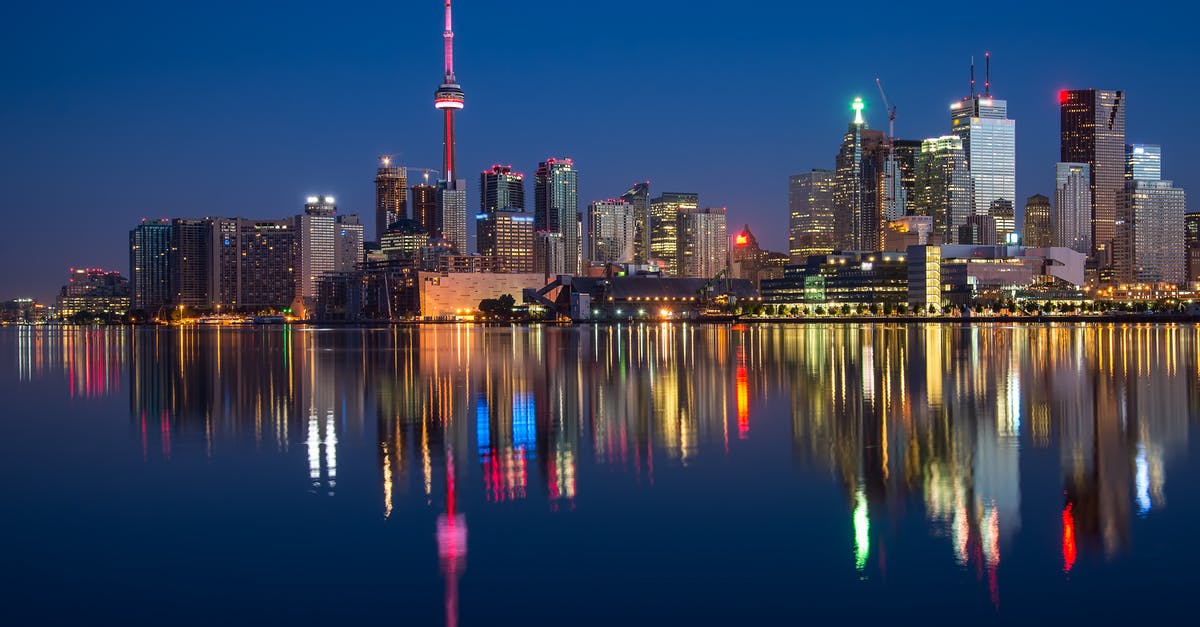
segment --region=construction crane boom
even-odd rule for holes
[[[896,117],[896,110],[895,106],[890,105],[882,85],[880,78],[876,78],[875,81],[884,104],[885,108],[888,112],[889,128],[889,138],[894,139],[894,124]]]

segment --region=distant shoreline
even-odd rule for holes
[[[593,320],[577,322],[543,321],[473,321],[438,320],[379,321],[307,321],[248,324],[206,324],[194,323],[185,325],[120,323],[79,325],[71,324],[35,324],[3,323],[2,327],[77,328],[103,327],[168,328],[183,326],[194,328],[257,328],[289,325],[311,327],[366,328],[409,327],[456,325],[472,325],[484,327],[537,326],[567,327],[572,326],[605,326],[635,324],[677,324],[686,323],[708,325],[792,324],[796,325],[827,324],[849,325],[856,324],[954,325],[963,326],[1007,324],[1091,323],[1102,324],[1173,323],[1200,323],[1200,314],[1180,313],[1109,313],[1097,315],[1049,315],[927,316],[763,316],[715,320],[649,319]]]

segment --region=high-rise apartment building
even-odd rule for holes
[[[209,308],[213,302],[213,277],[211,273],[212,261],[213,219],[177,219],[172,220],[171,231],[172,243],[169,257],[170,277],[170,302],[175,305],[197,308]]]
[[[451,243],[457,251],[464,253],[468,252],[469,244],[467,237],[467,192],[465,182],[461,180],[441,180],[438,184],[435,196],[437,203],[437,214],[441,217],[440,231],[441,237]]]
[[[650,261],[659,263],[664,274],[668,276],[679,276],[678,255],[678,213],[685,211],[693,211],[698,209],[698,194],[690,193],[666,192],[650,200],[649,210],[651,226],[650,245]]]
[[[419,184],[411,187],[411,203],[413,212],[412,219],[422,226],[428,238],[441,237],[441,227],[442,221],[439,211],[439,204],[437,198],[437,187],[429,184]]]
[[[711,278],[727,267],[729,242],[727,238],[726,209],[722,207],[681,210],[677,215],[678,223],[677,227],[678,239],[677,250],[679,270],[677,276],[688,277]]]
[[[634,261],[636,229],[635,210],[633,205],[622,200],[604,200],[591,203],[588,209],[587,231],[588,249],[587,259],[593,263],[625,263]]]
[[[564,273],[576,275],[580,273],[581,236],[579,227],[580,217],[578,207],[578,174],[571,159],[550,158],[539,164],[535,177],[535,230],[562,234],[564,257]]]
[[[647,263],[650,257],[652,226],[650,212],[650,202],[649,181],[632,184],[630,189],[621,195],[620,199],[632,206],[634,221],[634,247],[633,262],[640,264]]]
[[[217,277],[216,303],[227,310],[252,312],[290,308],[295,298],[298,281],[295,263],[299,242],[296,218],[273,220],[256,220],[240,218],[214,219],[213,276]]]
[[[392,158],[388,156],[383,156],[378,167],[375,182],[375,240],[379,241],[382,234],[395,221],[408,218],[408,181],[406,168],[392,165]]]
[[[524,175],[518,172],[513,172],[511,166],[495,165],[489,169],[482,172],[480,176],[480,213],[487,213],[500,210],[525,210]]]
[[[130,259],[131,305],[132,309],[146,311],[152,315],[157,313],[158,309],[171,302],[170,256],[172,241],[170,220],[144,220],[130,232]]]
[[[911,206],[911,214],[933,217],[933,232],[939,235],[945,243],[958,243],[959,228],[965,224],[971,212],[971,178],[961,137],[951,135],[923,140],[917,160],[915,179],[915,191]]]
[[[336,217],[335,232],[335,245],[334,272],[349,272],[355,270],[364,260],[364,230],[357,214],[349,214]]]
[[[534,271],[543,273],[547,279],[562,274],[566,274],[566,252],[563,234],[559,232],[545,231],[537,231],[534,235]]]
[[[961,139],[972,183],[972,214],[988,214],[995,201],[1003,199],[1011,206],[1016,197],[1015,172],[1015,121],[1008,118],[1006,101],[994,98],[986,94],[982,95],[974,94],[950,105],[951,134]]]
[[[496,272],[534,272],[534,218],[532,214],[518,209],[512,210],[500,209],[478,214],[476,218],[477,240],[479,253],[489,258],[489,262]]]
[[[1131,144],[1126,146],[1126,165],[1125,178],[1127,182],[1131,180],[1143,180],[1156,181],[1161,180],[1161,149],[1160,145],[1140,144]]]
[[[1062,91],[1059,98],[1060,104],[1061,162],[1088,164],[1090,177],[1091,231],[1090,242],[1093,248],[1092,254],[1104,265],[1110,264],[1111,244],[1115,234],[1118,195],[1122,192],[1125,178],[1125,93],[1120,90],[1083,89]]]
[[[835,244],[834,236],[835,230],[835,174],[833,170],[813,169],[812,171],[789,176],[789,252],[792,263],[802,263],[811,255],[832,254]]]
[[[1177,188],[1168,180],[1135,180],[1130,181],[1118,196],[1116,230],[1113,242],[1113,268],[1115,277],[1121,282],[1156,283],[1161,282],[1177,284],[1184,283],[1186,274],[1185,230],[1186,195],[1183,189]]]
[[[1044,195],[1036,194],[1027,199],[1025,206],[1021,241],[1023,245],[1031,247],[1047,247],[1056,246],[1051,216],[1052,212],[1050,199]]]
[[[1200,212],[1185,213],[1186,279],[1188,283],[1200,281]]]
[[[296,276],[296,296],[304,300],[306,306],[313,303],[317,295],[317,280],[321,275],[332,272],[336,269],[336,205],[332,196],[309,196],[305,205],[304,213],[296,217],[296,229],[298,236],[297,261],[296,266],[300,269]]]
[[[1061,162],[1056,165],[1055,199],[1052,215],[1055,245],[1070,248],[1078,252],[1090,255],[1093,250],[1092,199],[1090,166],[1086,163],[1069,163]]]

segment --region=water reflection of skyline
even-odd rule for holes
[[[639,326],[510,329],[445,327],[321,331],[301,328],[19,330],[17,337],[17,377],[27,381],[62,373],[73,396],[111,396],[127,385],[132,418],[143,456],[220,456],[230,448],[307,457],[307,490],[322,497],[337,495],[339,448],[344,442],[369,439],[376,444],[381,516],[418,502],[442,512],[452,526],[464,513],[446,505],[452,494],[476,491],[490,504],[535,499],[554,511],[571,510],[590,487],[581,465],[627,473],[636,485],[651,486],[658,468],[686,469],[772,438],[788,437],[797,472],[827,472],[844,496],[847,563],[865,577],[886,573],[888,548],[901,540],[888,522],[919,504],[927,529],[946,546],[946,558],[979,576],[999,604],[998,572],[1022,531],[1022,451],[1056,450],[1061,474],[1052,487],[1043,472],[1031,488],[1061,491],[1061,568],[1069,573],[1084,556],[1110,559],[1130,549],[1132,521],[1165,505],[1167,460],[1187,452],[1191,407],[1200,407],[1200,336],[1189,326],[742,326],[649,325]],[[443,568],[459,577],[461,561],[453,555]],[[773,402],[791,416],[762,411]]]

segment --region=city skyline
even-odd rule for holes
[[[803,39],[772,25],[765,41],[724,47],[703,43],[704,33],[751,31],[753,15],[725,7],[683,16],[671,2],[638,9],[647,23],[683,19],[695,27],[687,38],[671,33],[640,41],[630,51],[599,56],[601,30],[622,11],[598,12],[567,54],[574,71],[555,77],[555,93],[566,105],[540,108],[537,82],[494,71],[499,34],[544,29],[548,17],[533,4],[496,17],[462,1],[455,26],[460,37],[458,74],[472,89],[473,106],[457,121],[462,173],[503,161],[526,173],[551,154],[574,158],[580,167],[579,205],[618,194],[633,182],[650,179],[653,194],[672,189],[696,190],[708,205],[728,206],[731,222],[754,225],[770,250],[786,250],[787,175],[831,166],[850,98],[863,96],[869,128],[886,129],[886,113],[870,87],[875,75],[883,78],[897,110],[896,136],[915,140],[944,134],[946,106],[966,95],[969,55],[992,50],[994,92],[1003,94],[1021,127],[1017,143],[1017,204],[1034,193],[1051,194],[1058,149],[1058,92],[1062,89],[1122,89],[1132,97],[1127,140],[1163,145],[1169,164],[1162,176],[1190,187],[1187,128],[1167,130],[1168,116],[1159,115],[1171,83],[1140,67],[1170,59],[1174,40],[1158,32],[1154,46],[1140,46],[1139,33],[1088,57],[1089,68],[1044,62],[1038,55],[1066,58],[1082,33],[1018,50],[1011,42],[1055,29],[1055,18],[1032,26],[999,20],[976,33],[957,33],[935,48],[903,47],[890,56],[879,54],[875,43],[834,55],[825,36]],[[439,116],[428,110],[428,91],[441,45],[432,31],[440,25],[441,2],[388,8],[405,18],[391,21],[401,47],[376,52],[361,45],[320,55],[296,45],[286,28],[297,19],[287,16],[213,58],[189,58],[170,40],[138,31],[190,11],[182,8],[151,12],[125,25],[119,7],[100,17],[81,10],[54,30],[30,7],[27,33],[11,41],[39,61],[13,74],[15,99],[5,105],[9,119],[22,120],[6,153],[6,169],[18,184],[8,186],[17,209],[61,216],[69,224],[58,247],[6,238],[0,262],[31,267],[1,284],[5,296],[47,297],[66,266],[124,267],[123,233],[141,217],[235,215],[264,220],[314,193],[336,195],[348,213],[372,216],[371,172],[379,154],[395,154],[397,164],[419,168],[437,164],[442,142]],[[723,85],[779,71],[797,54],[833,61],[819,73],[781,86],[790,114],[751,116],[736,113]],[[707,96],[666,108],[588,100],[597,87],[610,87],[631,74],[672,76]],[[97,49],[92,73],[72,81],[71,51],[91,41],[89,17],[98,19],[115,43]],[[194,31],[172,32],[185,44],[209,28],[238,33],[261,17],[251,11],[222,21],[196,14]],[[507,46],[500,62],[537,76],[554,64],[528,48]],[[616,157],[608,129],[619,125],[653,143],[654,151]],[[88,162],[71,184],[54,184],[64,154]],[[304,103],[278,100],[294,90],[326,95]],[[262,91],[285,77],[295,83],[273,95]],[[363,17],[347,11],[331,24],[345,26]],[[188,181],[202,186],[205,193],[179,194]],[[525,120],[530,115],[544,121],[536,126],[497,120]],[[474,206],[479,190],[468,189],[467,205]],[[302,79],[321,76],[334,80],[320,85]],[[710,126],[713,115],[725,121],[720,128]],[[82,106],[87,116],[68,115]],[[302,69],[324,68],[310,77]],[[278,38],[289,45],[268,48]]]

